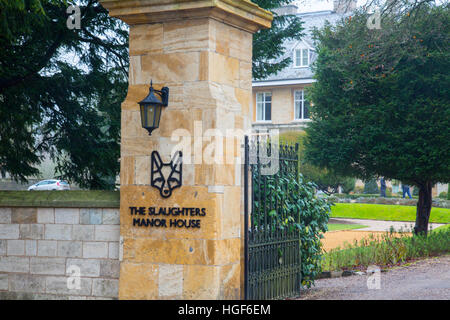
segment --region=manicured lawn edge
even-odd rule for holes
[[[356,224],[338,224],[332,223],[334,224],[328,224],[328,232],[331,231],[341,231],[357,229],[364,228],[368,226]]]
[[[363,219],[378,220],[395,221],[414,222],[416,217],[416,207],[412,206],[393,205],[371,204],[349,203],[337,203],[332,207],[331,218],[346,218]],[[431,211],[430,222],[439,223],[450,223],[450,209],[440,208],[433,207]]]
[[[88,190],[71,190],[69,191],[0,191],[0,207],[60,207],[105,208],[120,208],[120,191]]]

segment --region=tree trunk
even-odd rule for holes
[[[419,197],[417,205],[416,218],[415,226],[414,228],[414,232],[416,235],[421,234],[427,235],[428,225],[432,204],[432,182],[426,182],[419,185]]]

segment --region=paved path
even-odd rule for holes
[[[392,269],[387,272],[380,272],[380,289],[368,289],[368,284],[369,275],[355,275],[348,277],[325,279],[316,280],[316,285],[312,288],[304,291],[299,300],[402,300],[406,299],[411,300],[450,300],[450,255],[427,259],[416,262],[409,266],[405,266]],[[369,280],[370,284],[375,284]]]
[[[401,228],[406,231],[410,232],[414,228],[415,222],[388,221],[380,220],[353,219],[343,218],[331,218],[330,221],[331,223],[354,224],[358,224],[367,226],[366,228],[354,229],[352,230],[367,231],[389,231],[391,226],[393,226],[397,232]],[[429,226],[431,225],[433,229],[443,225],[443,224],[434,223],[430,223]]]

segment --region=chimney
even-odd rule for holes
[[[294,5],[287,5],[272,10],[279,16],[284,15],[294,15],[297,13],[298,7]]]
[[[335,11],[337,13],[345,13],[354,11],[356,8],[357,0],[334,0],[333,3],[333,11]]]

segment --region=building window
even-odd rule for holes
[[[258,92],[260,93],[256,93],[256,120],[259,121],[271,121],[271,114],[272,96],[270,92]]]
[[[295,106],[294,115],[294,120],[302,120],[309,119],[309,106],[310,106],[309,102],[305,99],[305,95],[304,90],[294,91],[294,108]]]
[[[299,48],[301,49],[295,49],[294,54],[294,66],[297,67],[305,67],[309,66],[309,49],[305,49]]]

